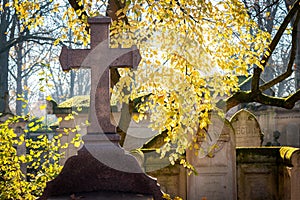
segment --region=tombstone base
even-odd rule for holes
[[[76,195],[67,195],[52,197],[48,198],[48,200],[69,200],[73,198],[74,199],[93,200],[97,199],[104,200],[153,200],[153,197],[150,195],[135,194],[129,193],[120,192],[100,191],[98,192],[79,193]]]
[[[151,195],[156,200],[163,200],[163,194],[160,189],[160,188],[155,179],[152,178],[140,171],[136,173],[121,171],[115,169],[107,166],[94,157],[85,146],[78,151],[78,155],[69,158],[66,162],[60,174],[53,180],[48,183],[40,200],[50,199],[50,197],[75,194],[106,191],[115,192],[126,192],[145,195]],[[124,163],[126,157],[133,157],[128,154],[123,154],[123,158],[120,163],[131,165],[138,165],[136,160],[134,158],[135,163]],[[114,152],[109,151],[111,158],[114,158]],[[121,148],[117,147],[118,149],[122,150]]]

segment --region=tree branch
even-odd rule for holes
[[[292,109],[297,101],[300,99],[300,90],[298,90],[298,91],[294,93],[289,96],[284,98],[274,97],[261,93],[261,94],[254,98],[255,102],[261,103],[265,105],[267,105],[279,107],[288,109]]]
[[[113,20],[111,21],[115,21],[118,20],[119,16],[116,15],[116,12],[119,10],[124,8],[125,6],[125,0],[123,4],[121,1],[117,0],[109,0],[108,3],[108,5],[106,11],[106,15],[110,17]],[[128,17],[127,19],[126,13],[122,13],[125,15],[123,19],[122,17],[122,21],[126,22],[125,23],[125,24],[129,24]],[[122,15],[121,13],[120,15]]]
[[[38,40],[49,41],[54,41],[57,39],[50,37],[41,36],[33,35],[24,35],[22,36],[21,36],[17,38],[15,38],[9,41],[6,46],[5,46],[1,48],[0,49],[0,53],[2,53],[16,44],[20,42],[28,41],[32,41],[37,42]]]
[[[261,10],[259,10],[261,11],[254,16],[254,17],[258,17],[258,15],[262,13],[267,9],[273,6],[278,3],[279,3],[279,0],[275,0],[277,1],[274,1],[270,4],[266,6],[266,7]]]
[[[15,81],[17,80],[17,77],[13,74],[11,70],[8,70],[8,71]]]
[[[176,4],[184,14],[190,17],[194,22],[199,23],[199,21],[197,20],[183,8],[179,1],[180,0],[176,0]]]
[[[261,59],[260,63],[262,67],[263,68],[261,68],[257,66],[256,67],[254,70],[253,75],[251,86],[251,91],[254,92],[258,91],[260,89],[259,86],[259,81],[262,71],[262,70],[266,65],[269,59],[278,43],[284,32],[289,23],[292,19],[295,14],[299,8],[299,6],[300,0],[297,0],[293,5],[292,9],[289,12],[285,18],[273,39],[267,50],[265,50],[269,52],[267,55],[266,53],[264,54],[262,59]]]
[[[262,69],[257,66],[254,69],[254,70],[252,78],[251,87],[251,91],[255,92],[259,90],[259,82],[262,71]]]
[[[79,0],[68,0],[69,3],[75,11],[76,14],[79,13],[81,14],[78,14],[78,18],[83,22],[85,23],[87,22],[85,20],[89,17],[87,13],[84,9],[84,7],[83,3]],[[85,29],[89,34],[89,29],[90,29],[87,23],[87,27],[86,25]],[[81,5],[79,5],[79,2],[81,2],[82,3]],[[76,12],[79,11],[81,12]]]
[[[297,32],[298,24],[300,17],[300,12],[298,11],[297,13],[296,20],[294,21],[292,33],[292,44],[290,57],[286,72],[280,75],[268,82],[262,85],[259,89],[262,91],[264,91],[268,89],[273,86],[289,77],[292,73],[293,71],[292,69],[296,55],[297,43],[297,39],[296,41],[297,36]]]
[[[255,93],[254,93],[250,91],[241,91],[236,93],[227,99],[226,100],[222,100],[217,103],[217,107],[225,111],[226,112],[230,109],[240,104],[241,103],[246,103],[255,102],[260,103],[264,105],[268,105],[273,106],[289,109],[292,109],[297,101],[300,99],[300,88],[298,91],[285,98],[275,97],[264,94],[263,93],[259,91]]]

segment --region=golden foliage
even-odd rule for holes
[[[165,139],[165,144],[160,151],[162,158],[168,152],[170,162],[174,164],[188,147],[195,146],[191,139],[197,136],[198,129],[206,128],[210,124],[209,111],[218,110],[215,104],[218,99],[227,97],[239,90],[237,76],[242,75],[248,76],[249,69],[254,66],[262,67],[259,61],[271,36],[260,30],[255,22],[250,19],[243,4],[237,0],[209,1],[148,1],[134,0],[123,9],[116,13],[121,15],[121,19],[112,24],[112,46],[118,46],[129,47],[133,44],[137,45],[142,55],[142,60],[137,71],[126,73],[116,86],[114,94],[117,99],[127,102],[142,96],[146,96],[138,106],[139,114],[150,114],[151,128],[160,133],[166,130],[168,135]],[[131,95],[125,95],[122,91],[124,87],[131,88]],[[125,23],[122,17],[125,13],[129,23]]]
[[[160,1],[150,0],[130,0],[126,2],[125,7],[116,12],[118,19],[113,22],[111,28],[111,47],[129,47],[134,44],[138,46],[143,58],[137,71],[133,72],[124,70],[122,78],[116,86],[114,90],[115,99],[126,102],[144,96],[138,106],[140,116],[134,119],[138,121],[148,114],[150,115],[151,129],[160,132],[167,131],[166,143],[160,151],[163,157],[168,151],[172,151],[169,158],[172,163],[179,159],[188,147],[194,146],[190,139],[196,137],[199,128],[205,128],[210,124],[209,115],[210,110],[218,110],[215,104],[217,99],[226,97],[239,90],[237,75],[249,76],[249,69],[254,66],[262,67],[259,58],[264,54],[270,54],[265,50],[271,35],[260,30],[255,22],[250,19],[242,2],[238,0],[224,0],[220,1],[206,0],[201,1],[181,0]],[[75,37],[75,41],[82,41],[86,46],[90,40],[87,31],[87,16],[96,16],[101,12],[101,8],[106,7],[106,1],[91,1],[81,0],[80,5],[83,9],[74,10],[70,7],[64,10],[63,20],[66,20],[69,29],[62,29],[63,36],[54,42],[64,41],[70,28]],[[22,1],[14,0],[13,5],[20,17],[28,28],[39,26],[43,24],[43,17],[38,15],[32,17],[41,6],[41,1]],[[60,9],[58,4],[52,3],[52,12],[56,12]],[[124,93],[123,88],[131,88],[130,94]]]
[[[36,140],[25,137],[26,133],[16,134],[13,127],[17,124],[20,119],[25,119],[27,118],[13,117],[0,124],[0,180],[0,199],[35,199],[41,195],[45,187],[47,182],[51,180],[58,175],[62,168],[62,167],[59,163],[59,159],[63,156],[59,152],[60,146],[60,138],[47,139],[47,136],[43,135],[38,136]],[[29,130],[25,132],[34,131],[40,128],[39,123],[31,122],[28,126]],[[27,151],[28,152],[18,153],[18,149],[22,146],[26,147]],[[21,168],[22,164],[28,170],[25,174]]]

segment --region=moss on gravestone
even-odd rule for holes
[[[279,158],[280,157],[279,152],[280,147],[237,147],[236,150],[237,161],[238,163],[253,162],[259,163],[270,162],[276,162]]]

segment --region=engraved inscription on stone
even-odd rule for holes
[[[260,128],[259,124],[257,120],[253,114],[246,110],[240,110],[232,117],[230,121],[235,131],[236,143],[236,147],[243,146],[261,146],[262,142],[263,135]]]

